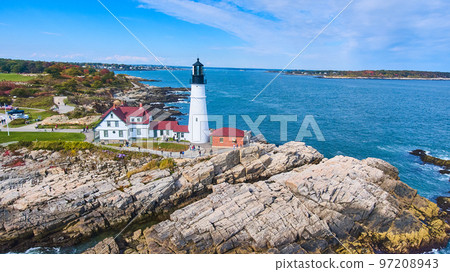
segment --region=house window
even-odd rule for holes
[[[163,136],[163,131],[161,129],[159,132],[160,135],[158,136]]]
[[[115,121],[115,127],[119,127],[119,122],[117,121]]]
[[[219,138],[219,142],[222,143],[224,142],[224,139],[223,138]]]
[[[166,130],[166,135],[169,136],[169,132],[170,134],[169,130]]]
[[[141,135],[141,129],[137,129],[137,135]]]
[[[196,122],[198,122],[198,118],[196,118]]]
[[[184,133],[181,133],[181,138],[184,138]]]
[[[111,112],[110,117],[111,118],[113,118],[113,114]]]
[[[107,121],[107,127],[110,127],[111,126],[111,122],[109,121]]]
[[[134,118],[131,118],[131,122],[134,122]]]
[[[104,137],[108,137],[108,131],[106,130],[104,130]]]
[[[119,130],[119,137],[121,137],[122,139],[123,135],[123,131],[121,130]]]

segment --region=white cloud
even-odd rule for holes
[[[110,62],[111,61],[115,62],[130,63],[149,63],[152,59],[148,57],[136,56],[119,55],[115,55],[113,56],[109,56],[102,58],[97,59],[101,61],[106,61]]]
[[[386,62],[391,58],[403,58],[406,63],[409,58],[426,58],[430,52],[450,53],[447,45],[450,40],[450,1],[442,0],[391,0],[387,1],[365,0],[355,0],[350,6],[319,38],[304,54],[322,55],[321,64],[343,68],[344,63],[362,64],[371,59],[379,59],[382,51]],[[139,0],[141,8],[152,9],[191,23],[207,25],[224,31],[242,40],[243,44],[229,49],[240,50],[258,55],[272,55],[295,56],[350,0],[332,0],[328,1],[306,0],[214,0]]]

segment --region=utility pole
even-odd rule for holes
[[[7,131],[9,137],[10,136],[9,125],[9,123],[7,119],[8,119],[8,115],[6,109],[6,103],[4,104],[5,110],[5,115],[6,115],[5,119],[7,127]]]

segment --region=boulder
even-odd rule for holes
[[[83,252],[83,254],[118,254],[119,252],[119,248],[117,244],[114,239],[115,238],[109,237],[103,240],[94,246],[95,247],[90,248]]]

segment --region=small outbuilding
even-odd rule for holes
[[[244,140],[245,132],[242,130],[234,128],[230,128],[226,127],[225,128],[221,128],[214,130],[211,134],[211,139],[212,147],[221,148],[240,147],[244,145]]]

